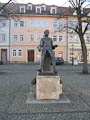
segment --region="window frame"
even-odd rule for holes
[[[24,41],[24,35],[20,35],[20,42],[23,42]],[[23,39],[22,38],[23,38]],[[22,40],[21,40],[22,39]]]
[[[13,34],[13,42],[18,42],[18,37],[19,36],[15,34],[14,36]],[[17,38],[15,41],[15,37]],[[16,37],[16,36],[17,36],[17,37]]]
[[[17,57],[17,49],[14,49],[12,50],[12,57]],[[16,52],[14,53],[14,52]],[[15,55],[14,55],[15,54]]]
[[[18,57],[23,57],[23,50],[22,49],[18,49]],[[19,56],[20,50],[21,52],[21,56]]]

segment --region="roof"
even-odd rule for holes
[[[43,11],[39,14],[42,15],[51,15],[50,10],[51,7],[56,7],[57,9],[57,14],[54,15],[57,16],[55,15],[64,16],[73,16],[73,13],[76,11],[72,8],[68,7],[62,7],[54,5],[47,5],[43,3],[44,4],[35,4],[29,3],[25,4],[15,3],[9,3],[0,14],[3,13],[1,14],[5,13],[4,14],[6,13],[11,14],[20,14],[20,8],[18,7],[25,5],[26,7],[26,12],[23,14],[28,14],[33,15],[31,14],[36,15],[37,13],[35,11],[35,7],[38,6],[46,5],[46,11]],[[86,15],[90,13],[90,8],[85,8],[84,10],[83,8],[83,13]],[[32,10],[28,10],[27,7],[28,4],[31,4],[32,6]],[[0,3],[0,6],[3,6],[4,3]]]

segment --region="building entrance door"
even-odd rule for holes
[[[28,62],[34,62],[34,50],[28,50]]]
[[[7,61],[7,49],[1,49],[1,60],[3,63],[4,65]]]

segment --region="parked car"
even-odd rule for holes
[[[64,64],[64,59],[61,57],[57,57],[56,60],[56,65],[59,65]]]

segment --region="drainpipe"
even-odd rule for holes
[[[11,42],[10,44],[11,34],[11,19],[9,17],[9,64],[10,62],[11,57],[10,59],[11,52],[10,54],[11,50],[10,52],[10,46]]]
[[[68,27],[66,27],[66,61],[69,62],[69,45],[68,32]],[[68,16],[66,19],[66,26],[68,26]]]

